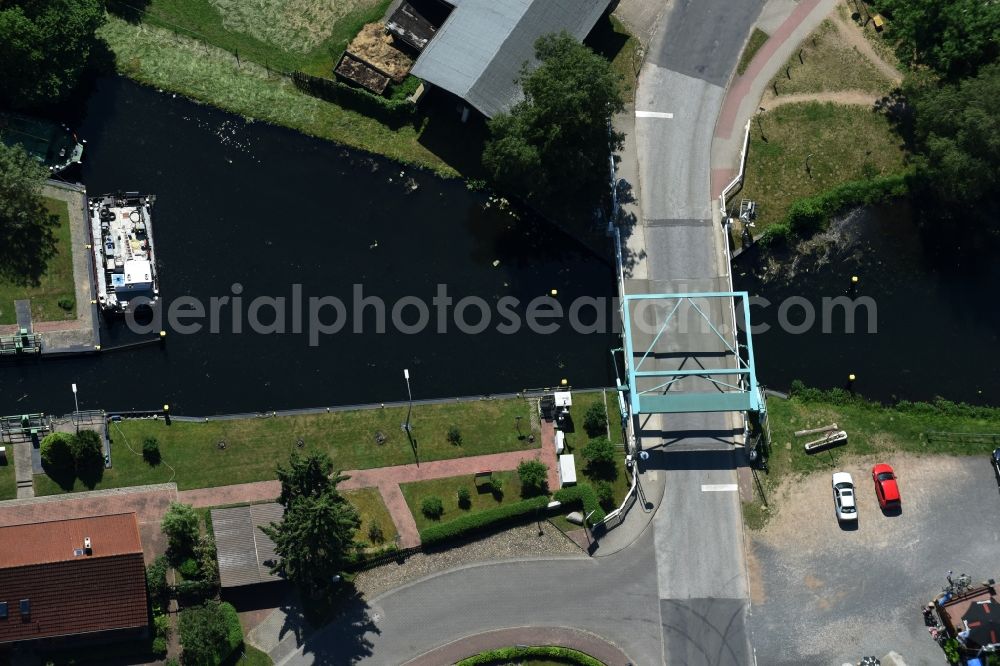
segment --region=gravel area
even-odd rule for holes
[[[534,557],[586,557],[585,553],[552,524],[546,521],[541,523],[542,534],[540,536],[538,522],[521,526],[457,547],[433,553],[419,553],[409,558],[402,564],[390,564],[359,573],[355,579],[356,588],[369,600],[387,591],[429,575],[465,565],[513,558]]]

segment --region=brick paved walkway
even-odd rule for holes
[[[400,489],[400,484],[464,475],[472,475],[480,471],[506,471],[515,469],[524,460],[541,460],[548,468],[548,479],[551,490],[559,488],[554,449],[554,432],[552,424],[542,422],[542,447],[537,449],[459,458],[388,467],[344,471],[351,478],[338,486],[342,491],[371,487],[378,489],[400,536],[400,546],[404,548],[420,545],[419,534],[414,520]],[[178,493],[178,501],[198,507],[205,507],[261,501],[272,501],[281,493],[278,480],[251,483],[183,491]]]

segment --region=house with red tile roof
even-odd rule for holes
[[[142,635],[148,629],[149,617],[142,547],[135,513],[116,514],[0,527],[0,647],[17,642],[83,636],[102,638],[127,634]]]

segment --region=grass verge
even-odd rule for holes
[[[448,522],[462,516],[471,515],[521,500],[521,484],[516,471],[493,472],[493,478],[502,479],[503,494],[493,494],[493,488],[488,481],[480,481],[477,487],[473,475],[465,475],[404,484],[400,486],[402,492],[419,530],[435,525]],[[439,519],[428,518],[421,510],[422,502],[429,497],[437,497],[442,500],[444,512]],[[470,495],[470,503],[465,509],[459,505],[457,493],[459,487],[468,488]]]
[[[0,500],[12,499],[16,497],[16,480],[14,463],[13,458],[13,447],[7,446],[7,464],[0,467]]]
[[[847,91],[859,91],[881,95],[888,93],[893,84],[872,63],[852,46],[846,43],[834,24],[828,18],[803,42],[799,50],[786,63],[772,81],[772,92],[776,90],[778,96],[792,94]]]
[[[769,37],[767,33],[760,29],[755,27],[742,54],[737,66],[737,74],[740,75],[744,74],[750,62]]]
[[[488,651],[459,661],[456,666],[503,666],[514,663],[530,666],[556,666],[560,665],[595,666],[605,666],[603,662],[585,653],[568,648],[551,646],[516,646]]]
[[[308,415],[197,422],[174,420],[168,427],[162,419],[126,420],[111,426],[113,468],[106,470],[96,489],[161,483],[173,480],[182,490],[274,479],[276,464],[286,461],[291,452],[325,451],[339,469],[359,469],[414,463],[414,451],[400,425],[406,418],[405,406]],[[530,421],[530,404],[524,399],[497,400],[415,406],[412,418],[413,434],[421,462],[534,448],[538,446],[518,439],[514,416],[522,416],[522,431]],[[152,467],[140,456],[142,444],[147,437],[157,438],[163,462]],[[36,489],[40,495],[64,492],[46,476],[36,477]],[[446,436],[451,425],[460,424],[462,445],[452,445]],[[375,443],[378,432],[385,436],[382,444]],[[83,489],[79,481],[72,490]],[[220,440],[227,444],[219,449]]]
[[[321,100],[300,91],[287,79],[250,62],[237,63],[231,54],[193,39],[181,37],[164,29],[144,24],[134,25],[112,15],[99,32],[114,52],[119,72],[144,84],[173,91],[251,119],[262,120],[295,129],[306,134],[386,156],[400,162],[426,167],[443,176],[455,177],[459,173],[418,141],[424,120],[392,128],[364,115]]]
[[[0,324],[16,324],[15,300],[31,299],[32,316],[34,321],[52,321],[74,319],[76,311],[74,295],[75,291],[72,260],[72,247],[68,208],[65,201],[43,197],[47,212],[58,217],[58,226],[53,229],[56,240],[56,254],[49,262],[45,272],[37,286],[23,287],[0,280]],[[68,310],[59,306],[60,299],[67,299],[73,305]]]
[[[904,167],[905,154],[886,117],[870,108],[829,103],[809,102],[783,105],[760,115],[752,128],[749,154],[741,196],[755,200],[758,206],[757,232],[784,220],[792,203],[799,199],[812,196],[846,182],[869,179],[901,172]]]
[[[357,510],[361,518],[361,525],[357,531],[356,540],[363,544],[365,548],[380,548],[388,544],[393,544],[397,536],[397,531],[387,508],[377,488],[361,488],[363,489],[341,491],[342,493]],[[369,536],[370,526],[374,524],[381,530],[382,538],[381,542],[373,542]]]
[[[831,461],[845,455],[883,457],[899,452],[934,455],[978,455],[987,456],[1000,436],[973,441],[956,433],[1000,434],[1000,408],[969,407],[941,400],[934,403],[903,403],[889,407],[852,396],[841,390],[825,392],[802,388],[787,400],[768,398],[767,404],[772,434],[772,447],[768,473],[756,472],[761,485],[755,489],[755,502],[744,505],[744,518],[751,529],[759,529],[765,525],[775,506],[766,507],[759,496],[761,488],[770,501],[775,490],[785,478],[829,470]],[[811,455],[804,453],[803,446],[807,438],[794,438],[794,431],[824,426],[834,422],[848,433],[849,440],[846,446]],[[951,433],[946,436],[933,433]]]
[[[634,98],[636,81],[641,64],[639,43],[620,20],[609,14],[600,19],[583,43],[611,62],[612,68],[621,78],[621,90],[623,99],[630,103]]]

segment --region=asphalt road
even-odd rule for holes
[[[759,663],[775,666],[855,663],[863,656],[899,652],[909,666],[936,666],[945,662],[942,652],[929,637],[919,610],[944,587],[947,570],[968,573],[974,582],[1000,577],[1000,490],[985,455],[966,458],[894,456],[890,461],[898,474],[903,505],[900,515],[883,516],[876,502],[870,474],[871,463],[836,463],[836,467],[853,473],[859,504],[859,529],[841,529],[834,517],[829,474],[816,474],[794,484],[780,500],[780,509],[763,533],[752,533],[750,541],[755,562],[753,605],[750,626]]]

